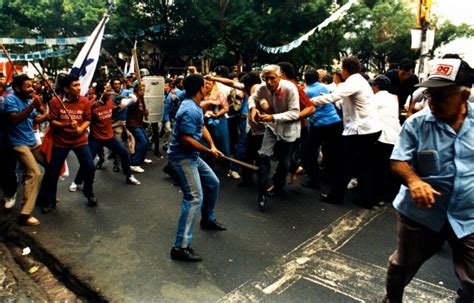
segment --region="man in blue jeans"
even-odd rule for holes
[[[226,230],[225,226],[216,221],[215,208],[220,182],[210,167],[199,157],[199,153],[210,153],[215,159],[223,154],[216,148],[208,131],[204,125],[203,111],[199,105],[205,95],[204,79],[201,75],[193,74],[184,79],[184,86],[187,96],[180,106],[176,115],[176,123],[173,130],[172,139],[168,149],[168,160],[175,173],[183,192],[183,197],[175,244],[171,251],[171,259],[192,262],[197,262],[203,260],[191,247],[193,225],[197,211],[201,208],[202,219],[200,224],[202,229],[222,231]],[[209,146],[210,150],[200,142],[203,138]]]
[[[130,166],[132,172],[139,173],[143,173],[145,170],[141,166],[145,163],[150,163],[151,159],[146,159],[149,141],[145,129],[144,118],[148,115],[148,111],[146,108],[144,100],[144,92],[145,86],[143,83],[139,84],[136,80],[133,85],[134,89],[134,93],[137,98],[137,102],[128,107],[126,127],[130,131],[135,139],[135,153],[130,156]]]

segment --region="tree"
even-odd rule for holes
[[[171,66],[181,66],[204,59],[215,65],[220,64],[231,65],[243,63],[248,67],[288,60],[298,67],[309,65],[330,69],[334,61],[350,54],[357,55],[368,69],[382,73],[391,63],[395,63],[404,57],[418,58],[418,53],[410,50],[410,28],[415,25],[415,15],[403,0],[362,0],[352,6],[346,15],[313,35],[299,47],[285,54],[267,54],[259,48],[260,43],[269,46],[280,46],[295,40],[323,21],[348,0],[174,0],[115,0],[116,7],[106,27],[106,38],[102,44],[115,58],[121,52],[129,54],[135,40],[142,44],[153,45],[155,49],[150,56],[143,54],[141,64],[156,73],[162,72]],[[107,8],[107,0],[11,0],[0,2],[2,23],[0,34],[5,37],[75,37],[89,35],[98,23]],[[437,27],[435,48],[461,35],[473,36],[474,30],[466,25],[455,26],[450,23],[437,24],[433,19],[432,24]],[[48,64],[56,68],[68,67],[67,61],[63,59],[48,60]],[[38,46],[13,46],[9,49],[20,52],[39,50]],[[81,47],[77,45],[69,58],[74,58]]]

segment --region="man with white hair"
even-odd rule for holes
[[[263,68],[262,77],[264,83],[260,85],[249,99],[248,105],[250,110],[250,120],[252,124],[265,123],[265,130],[262,145],[259,151],[259,169],[258,180],[259,178],[258,204],[261,211],[264,211],[266,206],[266,195],[278,192],[284,187],[289,168],[290,158],[294,146],[294,142],[300,137],[300,124],[298,120],[300,111],[298,91],[294,84],[289,81],[281,79],[281,73],[279,65],[269,65]],[[279,163],[273,178],[273,185],[271,191],[267,191],[271,165],[270,164],[270,158],[274,155]],[[258,106],[262,110],[257,110]]]

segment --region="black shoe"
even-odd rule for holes
[[[113,172],[120,172],[120,168],[117,166],[113,166]]]
[[[259,195],[258,202],[259,210],[262,212],[264,212],[266,208],[267,200],[265,199],[267,199],[265,195],[261,195],[260,197]]]
[[[103,160],[99,160],[99,162],[97,163],[95,167],[97,170],[101,169],[104,162]]]
[[[87,197],[88,203],[87,205],[90,207],[94,207],[97,206],[97,198],[93,195]]]
[[[306,182],[302,182],[301,185],[302,187],[314,189],[320,189],[320,184],[316,182],[312,181],[304,181]]]
[[[198,262],[202,261],[202,257],[195,253],[193,249],[189,247],[187,248],[178,248],[172,247],[170,255],[173,260],[177,260],[189,262]]]
[[[282,191],[282,188],[280,187],[278,187],[274,185],[273,185],[267,189],[267,192],[268,196],[274,196]]]
[[[43,214],[47,214],[51,212],[56,208],[56,204],[54,203],[55,204],[51,204],[44,206],[41,207],[41,213]]]
[[[202,229],[207,230],[211,230],[222,231],[226,230],[226,227],[222,224],[220,223],[216,220],[211,221],[205,220],[201,220],[200,224],[201,228]]]
[[[343,202],[343,198],[341,197],[334,197],[334,196],[330,194],[326,194],[322,193],[320,195],[320,200],[323,202],[333,204],[342,204]]]

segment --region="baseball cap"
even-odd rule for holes
[[[391,83],[391,81],[387,76],[383,75],[378,75],[377,77],[373,79],[369,79],[368,81],[370,84],[374,84],[378,86],[382,90],[386,90],[390,87]]]
[[[464,86],[471,87],[473,82],[473,71],[469,64],[463,60],[459,59],[441,59],[436,62],[433,67],[427,80],[414,86],[419,87],[445,87],[455,85],[460,85]]]

